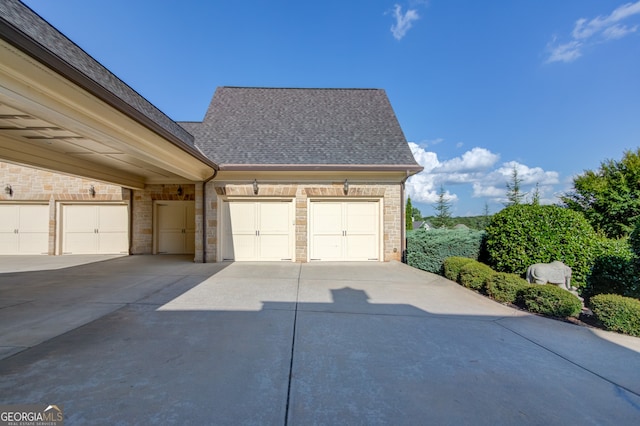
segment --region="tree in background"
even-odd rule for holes
[[[534,205],[540,205],[540,196],[539,183],[536,183],[536,185],[534,191],[532,195],[532,199],[531,204]]]
[[[489,207],[488,203],[485,200],[482,218],[481,224],[482,222],[482,227],[479,229],[484,229],[489,225],[491,218]]]
[[[573,191],[564,194],[561,198],[567,208],[582,213],[596,230],[603,232],[608,238],[618,238],[628,236],[633,229],[633,224],[640,215],[640,147],[634,151],[626,151],[620,161],[609,160],[603,161],[597,171],[588,170],[573,179]]]
[[[509,206],[522,204],[526,194],[521,192],[521,187],[522,179],[518,175],[518,171],[516,165],[514,164],[511,177],[511,181],[506,183],[507,191],[506,195],[508,201],[504,206]]]
[[[420,210],[418,208],[414,207],[413,206],[412,216],[414,221],[418,221],[423,220],[422,214]]]
[[[445,228],[449,226],[451,221],[451,203],[445,193],[444,186],[441,185],[440,190],[438,196],[438,200],[436,204],[434,204],[434,208],[436,212],[436,216],[433,220],[433,225],[437,228]]]
[[[410,197],[408,197],[407,200],[405,210],[405,226],[406,230],[413,230],[413,208],[412,206]]]

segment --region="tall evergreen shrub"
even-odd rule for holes
[[[480,254],[484,236],[484,232],[467,229],[456,230],[440,229],[424,230],[426,229],[419,229],[407,234],[407,262],[409,265],[429,272],[441,274],[444,260],[452,256],[469,258],[477,260]]]
[[[546,263],[556,260],[564,263],[572,268],[572,284],[579,287],[584,286],[593,263],[595,246],[597,237],[595,231],[581,214],[562,207],[547,205],[512,205],[494,215],[486,230],[486,248],[488,257],[487,261],[496,271],[514,273],[523,276],[530,265],[537,263]]]

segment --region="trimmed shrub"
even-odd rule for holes
[[[503,272],[493,274],[487,281],[486,286],[487,294],[496,301],[503,303],[510,303],[515,304],[521,297],[523,291],[531,285],[528,282],[517,275]]]
[[[530,285],[522,291],[522,298],[526,309],[532,312],[558,318],[577,317],[582,308],[582,302],[573,294],[554,285],[547,284],[543,285]]]
[[[449,257],[465,257],[473,259],[478,259],[484,236],[484,231],[435,229],[431,230],[420,229],[407,233],[407,264],[409,265],[429,272],[441,274],[444,260]]]
[[[640,300],[613,294],[601,294],[592,297],[590,301],[590,307],[599,321],[609,330],[623,333],[635,336],[640,336]]]
[[[482,292],[484,292],[486,288],[486,282],[495,272],[487,265],[477,261],[471,261],[462,267],[459,274],[458,281],[460,284],[468,288]]]
[[[458,281],[459,274],[462,267],[468,263],[474,260],[469,258],[463,257],[449,257],[444,260],[443,265],[443,273],[446,278],[453,281]]]
[[[572,284],[578,287],[584,286],[593,263],[596,234],[592,227],[581,214],[562,207],[547,205],[512,205],[494,215],[486,230],[486,246],[488,262],[496,271],[513,273],[523,276],[528,266],[537,263],[548,263],[555,260],[561,261],[572,268]]]
[[[598,294],[617,294],[630,297],[640,297],[640,282],[637,276],[636,269],[637,258],[632,251],[628,239],[610,239],[602,238],[597,241],[595,259],[592,269],[587,279],[587,284],[582,293],[586,299]]]

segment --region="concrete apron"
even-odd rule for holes
[[[276,263],[192,264],[187,259],[157,256],[134,256],[56,271],[1,275],[0,344],[11,349],[0,363],[0,404],[45,403],[63,405],[68,424],[88,423],[337,424],[633,424],[640,418],[640,340],[529,315],[492,302],[443,278],[396,263]]]

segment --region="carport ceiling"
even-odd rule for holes
[[[0,103],[0,152],[7,160],[61,172],[94,178],[126,186],[139,187],[149,183],[160,183],[185,181],[185,177],[169,171],[127,153],[123,150],[91,139],[20,110]]]

